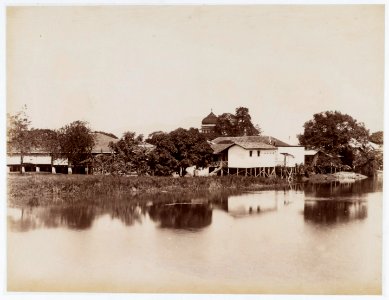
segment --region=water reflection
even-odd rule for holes
[[[307,221],[312,221],[316,223],[322,223],[327,224],[344,222],[348,222],[354,220],[361,220],[366,218],[368,214],[367,205],[366,201],[347,201],[325,200],[318,200],[316,201],[305,201],[304,206],[304,219]]]
[[[350,196],[354,197],[359,196],[365,195],[365,194],[381,190],[383,184],[382,180],[365,179],[360,181],[347,183],[332,182],[324,183],[307,183],[304,189],[305,194],[308,198],[309,196],[316,197],[331,197],[335,198],[339,197]]]
[[[231,217],[259,216],[269,212],[275,212],[295,202],[299,203],[300,215],[304,214],[304,220],[319,223],[332,223],[363,219],[367,217],[367,203],[365,198],[367,193],[382,189],[382,181],[372,180],[365,180],[350,184],[329,183],[323,184],[306,184],[303,191],[303,185],[296,185],[277,191],[272,190],[239,194],[231,194],[224,192],[218,192],[202,194],[183,194],[146,196],[142,198],[122,199],[94,199],[81,205],[65,206],[12,208],[8,208],[8,225],[10,230],[22,232],[42,228],[51,228],[64,227],[74,230],[86,230],[93,227],[93,223],[97,217],[108,214],[112,219],[117,219],[127,226],[131,226],[136,223],[141,224],[147,216],[159,227],[177,229],[197,229],[209,226],[212,222],[212,210],[217,209],[226,212]]]
[[[30,207],[18,209],[12,208],[8,208],[8,220],[9,228],[13,231],[19,231],[21,232],[41,228],[49,228],[66,227],[70,229],[81,230],[85,230],[90,228],[98,213],[96,208],[92,206],[60,206],[56,207]]]
[[[159,222],[162,228],[187,229],[197,229],[205,227],[211,224],[212,220],[212,208],[210,204],[198,203],[175,203],[171,204],[160,204],[154,205],[150,207],[149,214],[152,220]]]

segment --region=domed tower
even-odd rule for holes
[[[211,110],[211,113],[202,120],[201,132],[204,133],[209,133],[213,132],[215,126],[217,121],[217,117]]]

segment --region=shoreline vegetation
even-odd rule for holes
[[[78,175],[24,174],[9,174],[7,179],[8,185],[8,204],[15,205],[46,205],[59,203],[64,204],[68,203],[75,204],[86,200],[91,201],[95,198],[103,198],[107,199],[117,198],[130,200],[135,199],[139,200],[142,196],[157,195],[165,195],[181,193],[198,193],[222,191],[234,193],[248,191],[253,191],[279,189],[289,187],[287,179],[256,177],[243,177],[230,176],[218,177],[214,176],[210,177],[170,177],[148,176],[115,176],[93,175],[94,176]]]
[[[73,204],[89,202],[113,201],[112,198],[129,201],[140,201],[148,199],[150,195],[168,199],[174,195],[197,194],[213,192],[242,193],[246,191],[279,190],[290,186],[289,182],[285,179],[270,177],[217,176],[207,177],[172,177],[150,176],[113,176],[95,175],[91,176],[81,175],[27,174],[9,174],[7,179],[8,185],[8,205],[30,205]],[[301,182],[320,183],[337,182],[351,182],[368,178],[363,175],[351,172],[339,172],[332,174],[313,174],[308,178],[304,177]]]

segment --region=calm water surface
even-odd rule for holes
[[[382,182],[369,179],[353,184],[326,184],[298,186],[280,191],[251,192],[238,195],[216,194],[174,197],[164,203],[159,197],[137,202],[109,200],[102,205],[8,208],[8,289],[22,291],[70,291],[153,292],[246,293],[381,294]]]

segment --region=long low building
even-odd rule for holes
[[[52,155],[46,151],[41,149],[32,149],[29,153],[23,156],[23,167],[21,164],[21,157],[20,153],[14,152],[9,152],[6,159],[8,172],[21,172],[21,168],[23,172],[40,172],[63,173],[88,173],[88,169],[84,167],[80,167],[68,168],[68,161],[66,158],[52,159]],[[105,154],[109,154],[113,152],[109,147],[109,142],[118,142],[118,139],[102,133],[95,133],[95,145],[92,151],[92,155]]]

